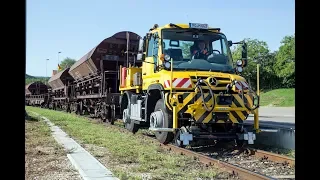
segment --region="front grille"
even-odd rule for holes
[[[225,90],[226,90],[227,83],[228,84],[232,83],[231,82],[230,78],[222,77],[214,77],[215,81],[215,85],[211,85],[212,90],[213,90],[215,94],[216,92],[214,91],[220,91],[218,92]],[[196,84],[198,79],[201,78],[203,80],[205,80],[209,77],[207,76],[190,76],[191,79],[194,84]],[[201,85],[203,90],[205,91],[203,92],[209,92],[208,87],[203,83],[199,84]],[[208,84],[210,85],[209,81]]]

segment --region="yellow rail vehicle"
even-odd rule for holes
[[[137,61],[142,61],[142,67],[120,67],[121,112],[123,120],[127,129],[134,133],[140,128],[148,128],[153,131],[160,142],[165,144],[173,141],[180,146],[188,145],[202,140],[234,140],[241,143],[247,141],[252,145],[255,138],[255,132],[247,132],[243,125],[249,114],[259,106],[259,98],[240,74],[247,63],[247,47],[245,42],[241,42],[243,50],[241,59],[234,63],[231,55],[230,46],[237,44],[227,40],[226,36],[217,28],[211,28],[206,24],[191,23],[187,24],[174,24],[170,23],[162,27],[155,25],[140,42]]]

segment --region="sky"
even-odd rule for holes
[[[219,27],[226,36],[228,40],[237,41],[247,38],[258,39],[267,42],[268,46],[271,51],[277,50],[283,37],[287,35],[293,35],[295,31],[295,0],[225,0],[223,1],[213,0],[130,0],[29,0],[27,2],[26,60],[26,73],[33,76],[52,76],[52,70],[57,69],[57,63],[67,57],[78,60],[104,39],[120,31],[131,31],[143,36],[147,33],[150,28],[156,23],[160,26],[171,23],[187,23],[192,22],[209,24],[210,27]],[[61,52],[60,56],[57,52]]]

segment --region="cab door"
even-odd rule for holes
[[[142,76],[143,80],[143,89],[147,89],[149,85],[150,84],[156,79],[155,76],[157,66],[159,57],[158,53],[159,47],[159,38],[158,33],[149,33],[146,37],[146,54],[145,59],[143,62]]]

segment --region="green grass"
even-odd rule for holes
[[[263,106],[267,106],[286,107],[290,107],[295,106],[295,89],[293,88],[289,88],[291,89],[278,89],[265,92],[261,92],[260,96],[260,105]]]
[[[66,113],[32,107],[25,107],[28,113],[31,111],[46,117],[56,125],[60,127],[68,134],[72,137],[86,144],[92,144],[107,148],[109,154],[112,161],[116,161],[126,166],[126,168],[119,168],[119,166],[113,166],[113,164],[108,164],[108,166],[116,176],[122,179],[141,179],[141,173],[150,173],[153,180],[154,179],[194,179],[198,178],[207,179],[215,178],[219,174],[217,169],[214,167],[206,167],[199,162],[189,157],[168,152],[159,147],[159,144],[149,139],[138,134],[134,135],[126,131],[120,132],[119,129],[109,126],[103,126],[103,125],[91,122],[87,119]]]
[[[69,177],[73,179],[79,179],[74,176],[72,177],[73,172],[78,173],[74,170],[70,170],[67,166],[63,166],[67,155],[63,147],[57,143],[51,134],[51,131],[48,125],[37,116],[29,112],[29,118],[25,120],[25,179],[48,179],[54,175],[55,176],[65,177],[65,178]],[[58,166],[64,167],[62,168]]]
[[[39,142],[45,142],[42,144],[47,144],[49,141],[50,143],[54,142],[53,136],[52,138],[51,136],[51,131],[49,127],[42,121],[40,121],[40,117],[37,116],[32,113],[28,113],[29,117],[25,124],[26,128],[26,139],[35,140]],[[29,141],[27,141],[27,145],[29,142]],[[31,140],[30,142],[33,143]],[[56,143],[55,144],[56,146]]]

